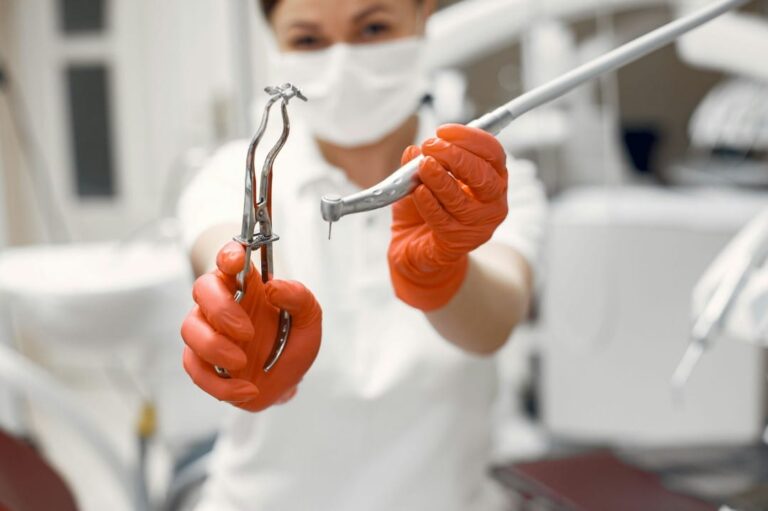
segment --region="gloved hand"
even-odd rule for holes
[[[217,256],[218,270],[201,276],[194,284],[193,297],[197,305],[186,318],[182,326],[181,333],[186,345],[183,356],[184,368],[198,386],[216,398],[246,410],[255,412],[263,410],[274,404],[288,401],[296,392],[296,387],[313,362],[319,350],[321,335],[321,309],[311,292],[298,282],[273,280],[264,285],[257,270],[252,267],[248,275],[246,293],[240,305],[235,302],[236,276],[243,266],[245,251],[237,242],[230,242],[221,249]],[[278,315],[281,308],[292,314],[292,326],[284,352],[274,367],[267,374],[262,369],[273,348],[279,320]],[[230,371],[231,379],[220,378],[215,372],[214,365]]]
[[[447,304],[459,289],[465,277],[468,265],[468,254],[489,240],[495,230],[506,217],[508,212],[506,155],[501,145],[492,135],[481,130],[460,125],[450,124],[438,128],[436,138],[427,139],[420,148],[413,145],[405,150],[402,160],[404,164],[421,153],[425,158],[418,171],[421,183],[412,194],[393,205],[392,237],[388,253],[390,275],[396,295],[411,306],[426,311],[435,310]]]

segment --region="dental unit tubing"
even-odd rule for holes
[[[621,68],[671,43],[684,34],[734,9],[746,4],[750,0],[721,0],[659,28],[567,73],[556,79],[523,95],[471,122],[468,125],[496,135],[514,120],[531,110],[555,100],[583,84],[601,75]],[[411,193],[419,185],[418,170],[423,157],[419,156],[402,167],[380,183],[370,188],[343,198],[336,195],[325,195],[321,201],[321,211],[323,219],[331,224],[347,215],[369,211],[388,206]]]

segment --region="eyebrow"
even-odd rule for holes
[[[300,21],[295,21],[289,24],[288,27],[290,29],[297,28],[301,29],[301,28],[313,30],[317,30],[319,27],[319,25],[313,22],[298,20]]]
[[[387,11],[391,10],[390,7],[384,4],[375,4],[368,7],[353,16],[353,22],[358,23],[370,15],[380,11]],[[317,30],[321,27],[317,23],[309,21],[297,20],[288,24],[288,29],[302,29]]]
[[[368,16],[379,11],[389,11],[390,7],[384,4],[376,4],[367,8],[356,14],[353,18],[353,22],[359,22]]]

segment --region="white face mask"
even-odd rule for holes
[[[321,51],[281,53],[271,52],[269,74],[271,83],[291,83],[297,86],[310,101],[306,102],[294,101],[291,106],[301,115],[317,138],[344,147],[354,147],[377,142],[400,126],[418,107],[427,90],[427,78],[423,63],[423,38],[407,38],[390,42],[362,45],[336,44]]]

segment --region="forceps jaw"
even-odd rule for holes
[[[269,86],[265,87],[264,91],[273,96],[279,96],[283,98],[286,102],[295,97],[301,100],[306,102],[307,99],[298,88],[289,83],[286,83],[280,86]]]

